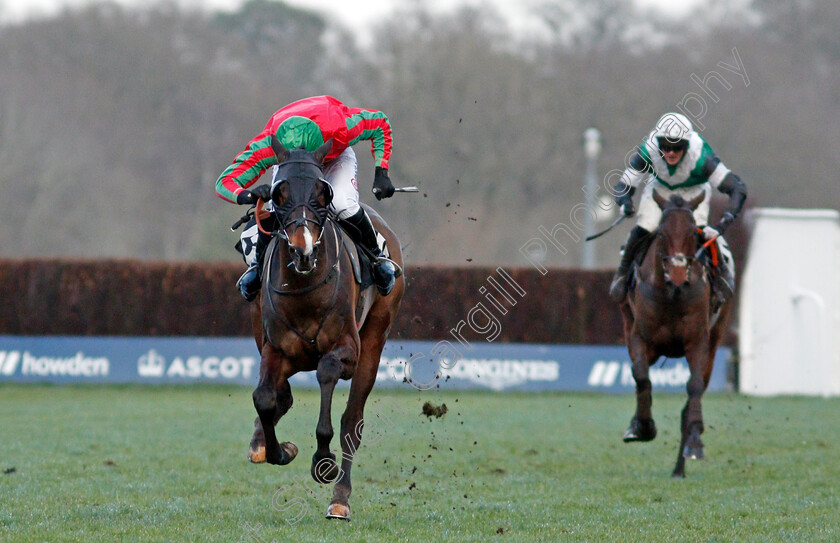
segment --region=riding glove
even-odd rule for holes
[[[271,187],[267,184],[263,184],[258,186],[251,190],[254,197],[267,202],[271,200]]]
[[[703,232],[706,239],[711,239],[717,236],[722,236],[725,231],[734,220],[734,215],[729,212],[725,212],[718,223],[715,227],[709,226],[704,227]]]
[[[256,203],[257,199],[260,199],[267,203],[271,199],[270,195],[271,191],[269,185],[264,184],[254,188],[253,190],[244,190],[237,195],[236,203],[240,205],[248,204],[251,205]]]
[[[256,198],[250,190],[245,189],[236,196],[236,203],[240,205],[252,205],[256,202]]]
[[[623,215],[629,217],[635,214],[635,207],[631,196],[635,193],[635,188],[627,186],[627,185],[620,181],[615,187],[615,192],[616,194],[615,201],[620,207]]]
[[[393,196],[395,189],[388,175],[388,169],[380,167],[376,167],[375,172],[375,176],[372,191],[375,196],[379,200]]]
[[[730,212],[724,212],[715,228],[722,235],[728,228],[734,220],[735,216]]]
[[[717,228],[710,226],[705,226],[703,229],[703,234],[706,240],[710,240],[722,234]]]

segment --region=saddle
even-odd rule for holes
[[[345,225],[342,221],[334,220],[334,224],[338,227],[339,231],[342,235],[342,242],[351,260],[353,267],[354,277],[361,290],[365,290],[374,284],[373,271],[374,257],[359,244],[354,242],[350,233],[345,229]],[[390,255],[385,238],[377,232],[377,241],[387,259]],[[399,277],[402,273],[401,267],[397,266],[396,277]],[[351,249],[355,245],[355,250]]]
[[[345,249],[351,260],[354,278],[359,287],[363,291],[374,284],[372,269],[372,259],[359,245],[354,243],[349,239],[349,235],[339,221],[333,222],[339,229],[342,234],[341,239]]]

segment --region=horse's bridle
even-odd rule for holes
[[[311,234],[310,223],[319,227],[319,234],[313,245],[316,249],[322,240],[328,218],[328,209],[317,204],[313,197],[305,202],[296,204],[289,201],[280,206],[274,206],[273,213],[280,227],[279,234],[285,240],[289,241],[288,228],[305,227]],[[332,188],[328,181],[322,176],[300,175],[296,179],[311,179],[322,182],[330,192],[330,201],[332,198]],[[320,170],[321,165],[312,160],[295,160],[284,161],[281,165],[294,164],[305,164],[315,166]],[[300,207],[310,210],[315,218],[307,217],[305,211],[303,216],[291,219],[288,217]],[[272,200],[274,191],[279,189],[284,183],[290,183],[289,179],[282,178],[275,181],[272,191]]]
[[[679,254],[675,255],[665,255],[661,257],[661,265],[666,281],[670,280],[670,275],[669,270],[675,267],[684,267],[686,270],[686,282],[690,283],[691,277],[691,271],[696,260],[693,255],[688,255]],[[693,215],[693,211],[685,208],[672,208],[664,211],[663,214],[674,211],[682,211],[687,212]]]

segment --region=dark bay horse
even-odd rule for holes
[[[649,369],[661,356],[686,358],[691,371],[687,385],[688,398],[681,416],[681,438],[673,477],[685,477],[685,458],[699,459],[704,457],[704,446],[700,437],[704,429],[701,406],[701,398],[708,385],[713,367],[715,353],[725,333],[730,310],[728,301],[715,310],[712,305],[712,293],[703,262],[695,257],[701,242],[692,212],[702,201],[704,194],[688,202],[679,196],[672,196],[668,201],[654,191],[654,199],[663,212],[658,229],[654,233],[652,242],[635,274],[635,286],[620,305],[624,326],[625,341],[632,361],[632,370],[636,385],[636,411],[623,438],[625,442],[653,440],[657,433],[651,410],[652,402]]]
[[[331,148],[331,140],[312,153],[299,149],[288,151],[272,136],[272,148],[279,162],[272,198],[278,225],[264,257],[261,295],[252,306],[252,326],[261,356],[259,382],[253,393],[253,402],[258,414],[249,453],[251,462],[285,465],[294,459],[299,449],[291,442],[278,442],[275,426],[292,405],[293,399],[288,379],[297,372],[314,370],[321,390],[320,412],[316,430],[317,449],[312,459],[311,476],[321,484],[336,482],[326,518],[349,519],[350,475],[353,457],[361,441],[364,407],[375,380],[382,350],[401,301],[405,285],[403,276],[398,277],[391,295],[382,298],[373,286],[362,292],[355,280],[349,251],[355,249],[326,212],[333,193],[322,173],[322,161]],[[329,447],[334,434],[331,418],[331,406],[334,389],[339,380],[352,379],[346,408],[341,419],[340,438],[342,456],[340,468]],[[398,239],[379,216],[368,207],[368,212],[380,233],[386,238],[391,258],[402,268],[402,256]]]

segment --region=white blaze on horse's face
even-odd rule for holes
[[[688,258],[683,253],[678,253],[670,257],[670,262],[672,267],[680,267],[684,268],[688,266]]]
[[[313,242],[313,237],[308,227],[305,226],[303,236],[304,234],[305,247],[304,245],[303,255],[307,257],[312,254],[314,245]],[[303,212],[304,219],[307,219],[307,214],[306,209],[304,209]]]
[[[683,253],[674,253],[676,254],[665,257],[665,280],[677,286],[690,282],[690,269],[691,259]]]

